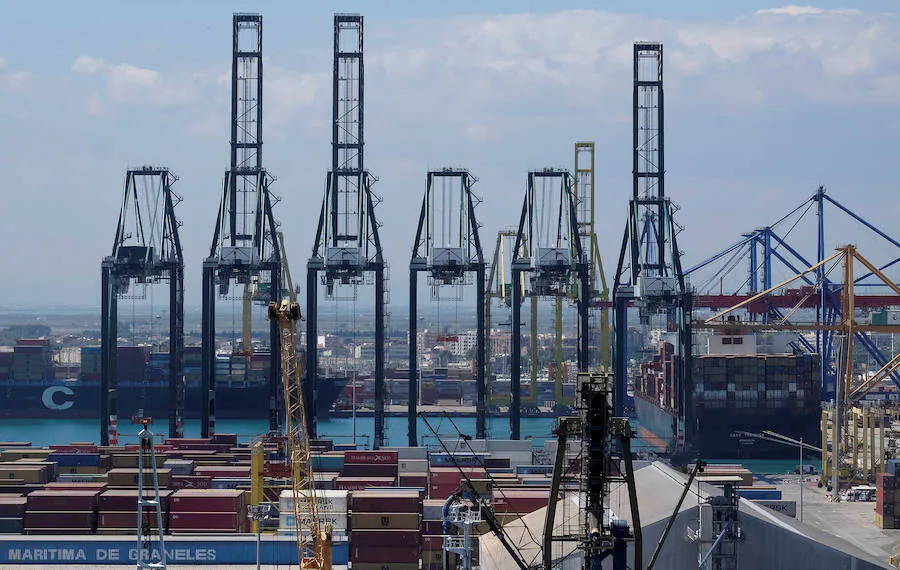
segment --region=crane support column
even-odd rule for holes
[[[521,283],[522,271],[512,266],[512,295],[511,318],[511,352],[510,356],[511,368],[511,381],[510,388],[511,392],[510,415],[510,439],[515,440],[520,440],[521,372],[521,312],[522,298]]]
[[[417,271],[411,267],[409,285],[409,365],[408,394],[408,446],[413,447],[417,446],[417,420],[418,386],[417,321]]]
[[[385,297],[384,263],[378,260],[375,270],[375,292],[376,296],[375,317],[375,379],[374,394],[375,400],[373,449],[379,449],[385,445],[384,432],[384,419],[385,415],[384,390],[385,386],[384,377],[384,319]]]
[[[485,266],[483,262],[476,268],[476,326],[477,330],[476,345],[476,435],[476,439],[487,439],[486,420],[486,405],[485,401],[486,385],[486,352],[485,348],[487,331],[486,330],[485,303]]]
[[[310,438],[317,439],[317,416],[316,412],[318,383],[318,307],[317,303],[318,293],[318,264],[311,260],[308,267],[307,276],[307,298],[306,321],[307,325],[306,344],[306,380],[302,386],[305,408],[310,411],[306,415],[307,429]]]
[[[202,310],[202,319],[201,336],[202,340],[201,355],[201,400],[202,404],[201,437],[206,439],[215,433],[215,344],[213,340],[215,333],[215,307],[214,303],[215,289],[215,280],[214,273],[216,264],[214,260],[206,260],[203,265]]]

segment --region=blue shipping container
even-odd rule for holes
[[[95,467],[99,465],[99,454],[83,453],[85,454],[59,453],[52,453],[47,460],[57,463],[61,467],[65,467],[86,466]]]
[[[758,490],[750,489],[738,489],[737,492],[738,496],[751,500],[782,500],[782,492],[779,490],[766,490],[762,489]]]

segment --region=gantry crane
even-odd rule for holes
[[[835,408],[831,418],[831,462],[823,455],[823,473],[832,473],[835,496],[839,487],[839,474],[846,460],[842,453],[852,454],[853,463],[857,462],[856,445],[851,444],[846,416],[854,417],[853,434],[857,432],[853,407],[873,388],[900,368],[900,355],[894,356],[873,375],[857,382],[854,370],[854,342],[860,339],[860,333],[873,332],[891,333],[900,332],[900,326],[857,323],[855,316],[856,300],[854,286],[859,280],[855,273],[854,262],[858,261],[896,295],[900,296],[900,288],[877,267],[858,252],[854,246],[850,245],[838,249],[830,256],[787,279],[704,320],[695,321],[694,328],[719,328],[778,331],[824,331],[837,334],[842,340],[835,367],[838,371],[838,378],[835,384]],[[805,279],[808,274],[816,274],[817,280],[804,296],[797,298],[795,305],[780,321],[760,322],[739,322],[733,313],[777,293],[794,281]],[[800,323],[787,321],[799,310],[808,307],[810,300],[838,312],[820,320],[818,314],[814,323]],[[836,284],[828,280],[828,275],[841,266],[843,283]],[[822,449],[827,450],[827,425],[823,420]],[[850,473],[857,473],[855,463]],[[896,297],[896,303],[900,305],[900,297]],[[873,456],[872,461],[873,471],[875,462]]]
[[[322,525],[319,518],[306,418],[306,414],[301,383],[301,368],[297,355],[296,322],[302,317],[298,303],[283,300],[280,304],[270,303],[268,311],[270,319],[277,324],[280,336],[282,374],[285,408],[284,429],[292,481],[293,512],[298,556],[301,568],[318,569],[331,569],[331,529],[329,524]]]

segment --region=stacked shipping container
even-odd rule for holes
[[[876,496],[875,519],[876,524],[879,528],[886,529],[900,529],[900,483],[895,475],[888,473],[878,473],[876,479]]]
[[[360,491],[352,493],[351,508],[350,560],[355,570],[418,570],[421,547],[421,526],[423,507],[423,496],[419,491],[399,490]]]

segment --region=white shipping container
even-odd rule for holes
[[[319,516],[320,525],[326,524],[330,524],[333,530],[338,531],[346,532],[348,528],[348,517],[346,513],[341,514],[335,513],[324,513],[320,511]],[[294,515],[281,512],[279,520],[279,531],[289,531],[296,528],[296,519]],[[305,525],[309,525],[312,519],[306,516],[303,520]]]
[[[345,490],[316,490],[317,509],[321,513],[341,514],[345,515],[348,511],[348,500],[349,492]],[[293,492],[290,490],[285,490],[281,492],[279,499],[279,512],[284,513],[288,513],[293,511]],[[304,496],[300,503],[306,502],[308,507],[309,498]]]
[[[398,466],[398,471],[400,474],[413,473],[428,473],[428,459],[406,459],[404,460],[400,460]]]
[[[792,517],[796,517],[797,507],[796,501],[780,500],[754,500],[753,502],[759,505],[770,509],[781,514]]]

